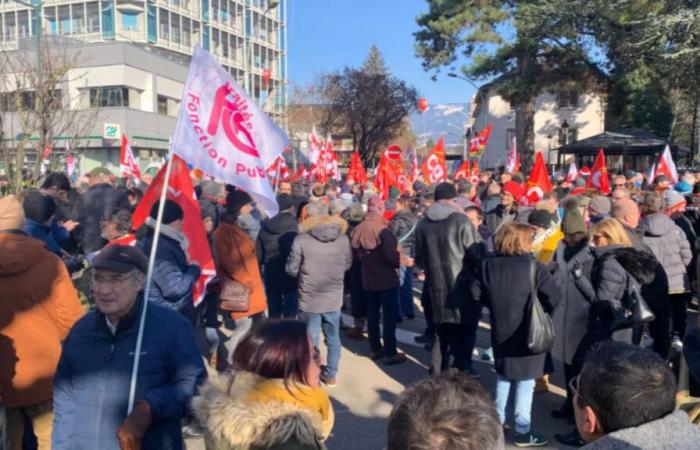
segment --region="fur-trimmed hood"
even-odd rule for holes
[[[207,433],[207,440],[212,442],[217,450],[237,450],[283,448],[291,442],[297,444],[291,448],[316,449],[324,449],[322,438],[322,420],[320,415],[311,410],[290,402],[272,401],[251,403],[245,399],[256,385],[265,379],[245,371],[234,374],[227,374],[209,378],[206,384],[201,387],[199,394],[191,401],[194,414]]]
[[[303,221],[300,227],[300,232],[305,232],[321,242],[329,242],[337,240],[340,235],[346,232],[348,225],[344,219],[336,216],[316,216],[314,217],[310,217]]]

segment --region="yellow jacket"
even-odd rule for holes
[[[559,242],[564,236],[560,229],[559,225],[550,228],[534,239],[532,251],[538,261],[544,264],[549,264],[552,260]]]

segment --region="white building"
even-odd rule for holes
[[[243,86],[265,111],[281,124],[285,126],[287,110],[286,0],[108,0],[92,1],[46,0],[35,10],[14,1],[0,0],[0,46],[4,51],[33,52],[37,26],[36,18],[41,20],[44,40],[70,41],[70,51],[80,51],[77,67],[67,76],[63,98],[70,98],[71,108],[97,112],[97,122],[92,133],[86,134],[80,146],[90,165],[114,163],[118,157],[119,141],[107,137],[106,130],[116,128],[129,135],[135,149],[142,150],[142,156],[151,155],[151,149],[162,154],[167,148],[168,139],[173,130],[190,58],[196,44],[210,51]],[[3,122],[6,134],[14,136],[11,117]],[[61,136],[56,138],[55,147],[61,150]]]
[[[605,117],[604,96],[599,93],[591,91],[584,91],[573,84],[567,84],[541,92],[535,99],[534,134],[535,150],[541,150],[546,162],[553,164],[558,163],[558,153],[556,149],[562,145],[605,132]],[[481,160],[481,167],[494,168],[505,165],[508,150],[515,132],[515,111],[508,102],[496,93],[496,89],[491,83],[481,87],[473,99],[470,117],[472,130],[476,133],[490,123],[494,126],[486,148]]]

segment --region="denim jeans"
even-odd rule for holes
[[[301,311],[299,315],[300,319],[307,324],[307,328],[314,344],[318,349],[319,345],[319,336],[322,330],[324,337],[324,341],[328,351],[326,368],[322,375],[329,378],[336,378],[338,370],[341,351],[340,330],[340,324],[341,310],[324,313],[312,313]]]
[[[399,307],[398,288],[381,291],[368,291],[367,320],[367,328],[370,347],[372,352],[378,352],[382,351],[382,346],[380,328],[379,324],[380,310],[383,321],[383,350],[385,356],[392,356],[397,353],[396,344],[396,338],[395,334]]]
[[[298,295],[297,291],[284,291],[279,287],[280,281],[267,274],[264,279],[265,289],[268,305],[268,316],[271,318],[295,318],[298,313]]]
[[[524,434],[530,432],[531,418],[531,412],[535,383],[534,379],[514,381],[510,380],[498,374],[496,384],[495,403],[500,422],[504,425],[506,418],[506,408],[510,392],[511,384],[515,384],[515,410],[514,414],[515,424],[515,432],[519,434]]]
[[[399,288],[400,306],[400,312],[399,317],[411,315],[411,316],[415,315],[415,309],[413,301],[413,289],[412,270],[407,267],[401,267],[400,277],[401,281],[401,284]]]
[[[234,321],[228,314],[224,314],[224,327],[232,333],[227,338],[223,343],[223,350],[225,353],[225,359],[228,364],[232,366],[234,352],[239,342],[248,331],[255,325],[261,323],[264,318],[264,313],[259,313],[252,316],[238,319]]]

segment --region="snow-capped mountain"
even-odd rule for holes
[[[451,146],[463,145],[464,136],[464,122],[468,121],[469,103],[445,103],[441,104],[431,105],[424,113],[416,112],[410,115],[410,119],[413,131],[418,138],[418,142],[422,143],[428,140],[437,141],[440,136],[444,136],[446,145]]]

